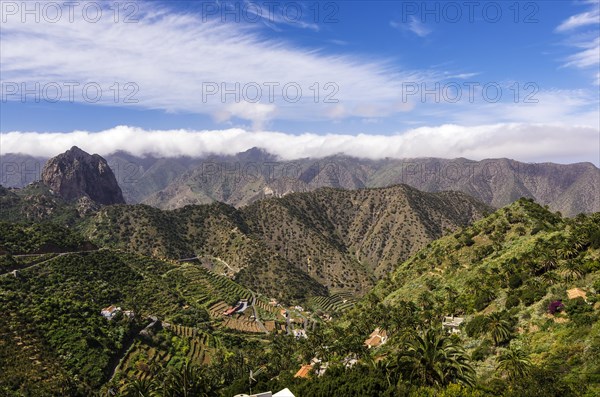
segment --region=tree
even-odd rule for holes
[[[172,370],[168,373],[163,386],[162,395],[166,397],[207,397],[216,395],[218,387],[216,380],[211,378],[205,367],[194,366],[189,361],[178,370]]]
[[[471,386],[473,385],[475,372],[464,350],[440,328],[431,328],[422,333],[413,333],[405,341],[399,354],[396,367],[407,372],[409,378],[423,385],[440,386],[445,386],[451,383],[461,383]]]
[[[536,243],[536,251],[542,252],[540,259],[537,265],[535,270],[536,274],[542,274],[557,268],[557,260],[555,255],[549,251],[549,248],[544,246],[540,247]]]
[[[562,263],[560,267],[559,273],[566,282],[570,282],[582,278],[584,274],[580,261],[576,259],[567,260]]]
[[[510,338],[512,332],[512,328],[510,323],[502,317],[500,313],[496,312],[491,314],[486,317],[487,321],[487,331],[490,335],[493,341],[496,346],[506,341]]]
[[[137,379],[130,383],[129,383],[124,393],[124,397],[147,397],[156,396],[156,386],[154,382],[147,380],[141,380]]]
[[[527,354],[519,348],[512,347],[505,350],[497,359],[497,365],[496,369],[502,374],[507,376],[507,378],[511,381],[528,376],[532,365]]]
[[[559,278],[555,271],[549,271],[540,275],[539,278],[540,282],[544,285],[553,285],[559,281]]]

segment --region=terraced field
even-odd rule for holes
[[[238,318],[235,316],[229,316],[224,319],[224,326],[231,329],[243,332],[254,333],[261,333],[263,332],[256,321],[248,319],[245,315]]]
[[[216,300],[230,301],[233,299],[250,299],[252,295],[250,291],[226,277],[215,274],[195,264],[187,263],[180,267],[169,271],[166,275],[170,280],[174,281],[180,294],[189,301],[202,306],[208,306]]]
[[[217,301],[217,302],[211,305],[208,309],[209,313],[210,313],[211,317],[217,318],[221,318],[222,317],[224,312],[229,306],[226,302],[222,301]]]
[[[128,378],[134,378],[142,380],[150,379],[157,370],[165,368],[173,357],[165,350],[161,350],[148,344],[141,340],[137,340],[121,364],[121,372]],[[189,349],[185,357],[192,362],[199,364],[209,364],[217,349],[221,348],[221,344],[220,340],[212,335],[201,331],[195,328],[173,324],[166,328],[166,329],[173,334],[187,340],[189,344]]]
[[[268,321],[264,321],[264,325],[267,330],[271,333],[276,333],[281,331],[285,331],[285,325],[281,323],[277,323],[276,321],[272,320],[266,320]]]
[[[212,335],[201,331],[195,328],[178,325],[171,325],[170,330],[176,335],[189,340],[190,345],[190,349],[187,356],[190,361],[204,364],[208,364],[216,349],[220,348],[221,346],[220,340]]]
[[[348,309],[354,305],[355,301],[351,293],[337,293],[326,297],[324,296],[320,296],[314,297],[309,300],[309,307],[313,308],[313,310],[320,310],[329,313],[342,312]]]
[[[273,306],[266,302],[259,299],[254,304],[258,312],[260,319],[264,321],[271,320],[276,320],[281,319],[280,312],[282,308]]]
[[[166,351],[161,351],[138,340],[123,361],[121,367],[122,373],[128,378],[136,378],[141,380],[150,379],[155,371],[165,367],[171,359],[171,355]]]
[[[259,299],[257,299],[255,303],[255,306],[266,312],[268,312],[274,315],[275,315],[279,314],[280,310],[281,309],[277,307],[270,304]]]
[[[212,317],[219,318],[223,320],[222,326],[233,330],[251,333],[263,333],[257,322],[250,318],[252,310],[248,309],[244,314],[235,314],[231,316],[226,316],[222,313],[231,306],[222,301],[219,301],[209,307],[209,312]]]

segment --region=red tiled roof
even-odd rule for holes
[[[294,377],[307,378],[309,375],[310,370],[311,372],[312,366],[313,365],[308,364],[307,365],[303,365],[299,370],[294,376]]]

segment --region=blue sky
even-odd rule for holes
[[[463,2],[352,1],[322,2],[247,2],[159,1],[121,2],[117,21],[110,2],[91,2],[87,9],[73,9],[74,21],[67,20],[68,9],[62,8],[60,19],[52,8],[30,2],[31,13],[26,15],[19,2],[2,1],[1,39],[2,100],[0,113],[1,153],[27,150],[24,132],[36,142],[51,138],[46,132],[60,133],[75,140],[73,132],[102,133],[126,126],[140,134],[139,141],[153,131],[184,130],[190,132],[239,130],[253,135],[252,144],[260,144],[256,134],[269,132],[320,138],[330,136],[388,138],[366,156],[424,156],[431,141],[407,145],[407,135],[442,141],[453,130],[452,150],[431,151],[433,156],[512,157],[529,161],[599,161],[599,1],[476,2],[471,9]],[[337,147],[333,144],[322,153],[351,152],[358,143]],[[103,97],[94,103],[80,89],[91,85],[92,93],[99,90]],[[489,137],[490,131],[503,131],[502,125],[520,134]],[[116,149],[107,140],[97,142],[99,153]],[[244,147],[217,142],[214,151]],[[39,104],[33,94],[23,96],[23,87],[38,91]],[[224,87],[241,95],[220,96]],[[189,154],[183,149],[175,149],[163,155]],[[57,88],[63,93],[60,100],[50,102]],[[70,99],[66,83],[77,83]],[[161,153],[160,148],[145,146],[143,150]],[[128,93],[136,103],[124,103]],[[103,13],[92,23],[98,7]],[[269,83],[273,88],[273,98],[268,96]],[[116,83],[120,97],[115,102]],[[569,145],[560,144],[569,135]],[[291,156],[281,147],[280,155]],[[299,86],[303,94],[293,96]],[[32,20],[37,11],[40,21]],[[289,88],[284,98],[283,86]],[[395,144],[404,146],[389,150]]]

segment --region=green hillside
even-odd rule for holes
[[[0,275],[0,304],[7,315],[0,316],[0,368],[0,395],[89,395],[93,391],[97,391],[112,377],[112,384],[117,385],[140,378],[143,374],[136,370],[131,372],[129,365],[143,366],[138,362],[152,361],[154,354],[161,359],[161,369],[168,367],[179,368],[188,361],[197,365],[209,363],[228,343],[228,333],[237,333],[236,328],[225,323],[219,311],[214,316],[208,311],[219,302],[226,307],[240,299],[253,297],[250,291],[226,277],[213,274],[195,264],[180,264],[107,250],[82,253],[62,254],[20,269],[17,273]],[[110,321],[102,317],[101,310],[111,305],[121,307],[123,311]],[[155,319],[159,319],[163,325],[148,334],[140,331]],[[122,313],[127,309],[136,317],[131,319]],[[153,352],[151,358],[144,356],[150,348]],[[112,374],[120,360],[121,364],[113,378]]]
[[[371,288],[376,280],[388,271],[400,260],[404,260],[434,239],[478,219],[491,208],[463,194],[454,192],[423,193],[407,186],[400,185],[395,187],[349,191],[334,189],[321,189],[315,192],[292,194],[282,198],[266,199],[240,209],[220,203],[205,205],[190,205],[170,212],[143,205],[107,206],[80,221],[78,227],[85,236],[98,245],[118,248],[152,256],[174,259],[200,256],[214,258],[226,264],[233,271],[236,280],[264,294],[286,300],[303,300],[315,295],[327,295],[327,290],[334,292],[350,292],[360,295]]]
[[[0,304],[6,314],[0,317],[0,394],[10,396],[41,396],[140,395],[140,390],[153,391],[160,396],[179,396],[183,389],[190,395],[229,396],[248,392],[248,373],[254,371],[253,390],[277,390],[287,387],[299,396],[596,396],[600,387],[600,213],[566,218],[524,198],[467,226],[485,207],[450,192],[431,196],[402,187],[347,192],[329,189],[256,203],[242,211],[221,203],[164,211],[145,206],[106,206],[75,217],[69,229],[50,222],[0,223],[2,255],[0,278]],[[381,263],[397,262],[365,296],[346,290],[326,289],[310,271],[297,264],[308,256],[331,278],[356,268],[373,275]],[[300,368],[316,358],[321,362],[312,366],[306,378],[293,376]],[[112,305],[122,308],[109,321],[100,311]],[[247,309],[227,316],[223,313],[241,300]],[[384,344],[373,343],[376,327],[388,338]],[[306,329],[307,338],[292,336],[292,330]],[[281,307],[268,302],[274,297],[285,305]],[[322,258],[341,258],[328,265]],[[403,239],[410,234],[419,239]]]
[[[465,319],[451,339],[465,354],[474,370],[474,383],[483,395],[597,395],[600,391],[600,320],[600,214],[582,215],[572,219],[563,218],[528,200],[522,199],[469,227],[434,242],[402,264],[347,315],[345,321],[365,331],[377,324],[392,331],[392,341],[380,354],[394,356],[402,353],[407,331],[413,328],[426,330],[441,327],[443,316],[455,316]],[[570,299],[567,290],[572,294],[584,292],[587,297]],[[434,385],[439,382],[432,381],[423,382]],[[450,377],[449,382],[458,380]]]

